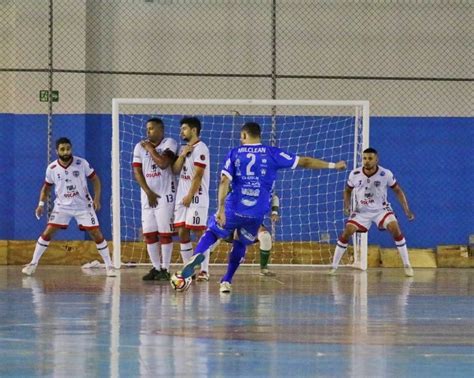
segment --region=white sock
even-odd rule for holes
[[[167,244],[161,244],[162,260],[162,268],[167,270],[169,271],[171,260],[173,249],[173,243],[169,243]]]
[[[410,264],[407,247],[406,245],[406,241],[404,237],[402,237],[402,239],[398,241],[395,241],[399,254],[403,262],[403,265],[406,266],[411,266]]]
[[[152,264],[155,269],[160,270],[161,250],[160,246],[161,247],[159,242],[157,242],[150,244],[146,244],[149,257]]]
[[[37,241],[32,259],[30,263],[31,264],[36,265],[40,262],[39,261],[43,254],[49,246],[50,242],[45,240],[40,236]]]
[[[338,266],[340,261],[346,250],[348,245],[348,243],[345,243],[338,239],[334,254],[332,265],[332,268],[337,269]]]
[[[112,262],[110,257],[110,253],[107,242],[105,239],[100,243],[96,244],[97,249],[99,253],[102,257],[107,268],[112,266]]]
[[[208,273],[209,273],[209,261],[210,251],[209,249],[204,252],[204,254],[205,258],[201,264],[200,271],[204,271]]]
[[[180,251],[183,261],[184,264],[188,264],[187,263],[191,258],[193,254],[193,250],[192,243],[190,242],[186,243],[180,243]]]

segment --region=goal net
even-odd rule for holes
[[[297,169],[293,170],[281,170],[275,183],[275,192],[280,200],[280,222],[273,223],[268,219],[266,223],[271,230],[274,242],[271,257],[271,264],[296,264],[327,265],[331,263],[336,241],[345,224],[342,193],[350,170],[361,164],[362,150],[368,147],[369,125],[369,103],[365,101],[255,100],[207,99],[113,99],[112,182],[112,220],[114,263],[118,268],[122,263],[131,264],[149,263],[145,245],[142,240],[141,221],[140,187],[133,177],[132,157],[135,144],[146,138],[146,120],[157,116],[165,122],[165,137],[172,137],[180,144],[184,143],[179,137],[180,119],[186,116],[197,116],[202,122],[201,138],[210,149],[210,215],[215,213],[217,202],[217,191],[220,169],[229,150],[240,144],[240,129],[243,123],[250,121],[258,122],[262,128],[262,143],[277,146],[301,156],[310,156],[333,162],[345,160],[349,166],[346,171]],[[367,239],[365,234],[356,234],[341,263],[365,270],[367,266]],[[222,243],[211,254],[210,263],[226,263],[229,245]],[[248,248],[245,263],[259,263],[258,243]],[[172,262],[180,262],[179,242],[176,238]]]

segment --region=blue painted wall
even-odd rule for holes
[[[380,164],[392,170],[402,186],[417,217],[414,222],[408,222],[393,194],[391,199],[408,242],[411,247],[434,247],[440,244],[466,244],[468,235],[474,233],[474,122],[473,118],[371,117],[371,145],[380,151]],[[1,195],[0,200],[0,239],[17,240],[35,240],[45,227],[45,219],[37,221],[34,214],[47,163],[45,149],[46,143],[47,117],[43,115],[22,115],[0,114]],[[60,136],[67,136],[72,140],[75,154],[86,158],[97,171],[102,181],[102,209],[98,214],[105,236],[111,238],[110,217],[111,171],[110,167],[111,141],[111,115],[55,115],[53,119],[54,127],[53,141]],[[388,235],[373,228],[369,235],[370,243],[390,246],[394,245]],[[76,225],[72,223],[68,230],[57,234],[58,239],[86,239],[86,235],[76,229]],[[230,143],[210,147],[212,156],[216,148],[228,150]],[[215,187],[217,180],[217,174],[211,175],[211,185]],[[203,140],[210,136],[209,131],[203,131]],[[216,169],[221,162],[214,162]],[[318,154],[316,146],[315,156],[323,157]]]

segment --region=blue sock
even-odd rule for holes
[[[237,240],[234,240],[232,249],[229,255],[227,273],[222,277],[221,282],[226,281],[230,283],[232,282],[233,275],[234,275],[240,264],[242,262],[246,252],[246,245]]]
[[[200,239],[195,249],[194,254],[194,255],[197,254],[206,252],[213,244],[215,244],[218,239],[216,235],[211,231],[207,230]]]

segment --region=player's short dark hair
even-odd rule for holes
[[[245,131],[247,133],[252,137],[257,138],[257,137],[261,137],[261,128],[259,124],[255,122],[247,122],[242,126],[241,131]]]
[[[197,129],[197,134],[199,137],[201,129],[201,124],[200,120],[196,117],[185,117],[181,119],[180,124],[180,125],[187,124],[191,129],[193,128]]]
[[[57,139],[55,143],[56,147],[56,149],[58,149],[60,144],[68,144],[72,146],[72,144],[70,140],[68,138],[64,137],[61,137]]]
[[[365,153],[372,153],[376,155],[378,155],[377,149],[376,151],[374,148],[369,147],[369,148],[366,149],[362,152]]]
[[[162,119],[157,117],[151,117],[153,118],[149,118],[146,122],[146,124],[150,122],[158,125],[163,129],[164,129],[164,123]]]

